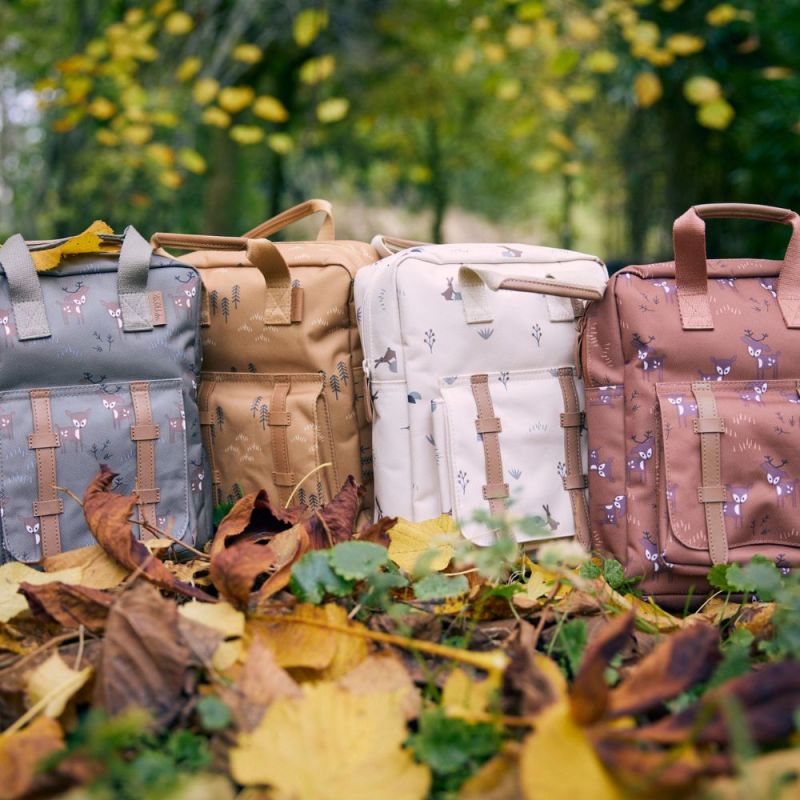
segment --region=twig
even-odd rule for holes
[[[76,655],[75,664],[73,668],[76,672],[78,670],[83,656],[84,650],[85,636],[84,638],[85,631],[85,627],[82,623],[79,627],[79,643],[78,650]]]
[[[20,657],[15,661],[4,662],[1,667],[12,666],[17,667],[33,658],[42,652],[54,646],[65,643],[79,635],[76,631],[56,636],[50,639],[30,652]]]
[[[283,508],[288,508],[295,494],[306,480],[321,469],[333,466],[332,462],[326,462],[319,465],[307,473],[295,486],[288,498]]]

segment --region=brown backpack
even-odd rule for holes
[[[367,243],[334,240],[334,222],[330,204],[323,200],[310,200],[280,214],[240,237],[225,237],[156,233],[152,242],[162,247],[195,250],[180,259],[199,268],[203,284],[202,299],[187,295],[178,285],[171,301],[178,305],[202,302],[203,371],[200,376],[199,403],[204,442],[211,459],[212,485],[215,503],[232,502],[248,492],[264,488],[275,503],[298,502],[313,508],[330,500],[349,475],[371,487],[370,427],[364,416],[362,355],[353,302],[353,280],[357,269],[378,259],[376,251]],[[264,237],[318,211],[325,215],[317,241],[274,243]]]
[[[643,577],[642,589],[664,602],[682,603],[688,592],[707,592],[706,575],[711,565],[747,561],[758,553],[772,560],[784,571],[800,564],[800,217],[793,211],[763,206],[718,204],[692,207],[674,225],[675,262],[627,267],[611,277],[604,299],[591,305],[584,320],[581,350],[586,389],[590,509],[594,548],[609,552],[625,565],[628,577]],[[792,227],[792,237],[785,260],[731,259],[706,261],[704,218],[744,218],[778,222]]]

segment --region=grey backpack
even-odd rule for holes
[[[27,243],[16,234],[0,249],[0,513],[2,520],[1,560],[38,561],[53,554],[93,543],[80,506],[61,491],[61,486],[81,496],[104,462],[117,474],[113,490],[125,494],[138,493],[139,537],[148,537],[156,527],[191,545],[202,544],[210,534],[211,507],[195,395],[201,356],[199,333],[199,279],[195,268],[153,253],[149,244],[130,226],[123,236],[102,236],[106,243],[121,245],[118,251],[66,256],[57,269],[37,274],[29,249],[51,248],[60,242]]]

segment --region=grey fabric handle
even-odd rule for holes
[[[147,293],[147,285],[152,249],[150,243],[140,235],[133,226],[127,226],[119,255],[118,268],[118,299],[124,331],[152,330],[153,326],[152,313]]]
[[[41,286],[28,248],[22,236],[17,234],[8,239],[0,250],[0,260],[8,282],[18,340],[46,338],[51,336],[45,308]]]
[[[18,339],[23,340],[51,337],[40,280],[27,245],[21,235],[17,234],[8,239],[0,250],[0,262],[7,278]],[[124,332],[153,329],[152,314],[147,292],[147,284],[152,247],[132,226],[127,226],[121,247],[118,263],[118,293]]]

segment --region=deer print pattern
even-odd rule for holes
[[[614,481],[613,468],[613,456],[606,459],[601,458],[601,452],[599,448],[594,448],[589,451],[589,468],[590,472],[594,472],[598,477],[608,481]]]
[[[634,434],[631,439],[635,444],[628,450],[628,471],[630,479],[636,479],[643,483],[647,483],[647,476],[648,466],[653,457],[655,450],[655,438],[652,431],[647,431],[641,438]]]
[[[20,517],[20,520],[25,531],[29,536],[33,538],[34,543],[37,547],[41,541],[40,536],[41,525],[39,517]]]
[[[102,300],[101,304],[106,310],[108,314],[116,323],[118,333],[121,333],[123,329],[123,322],[121,313],[121,309],[118,303]]]
[[[81,411],[66,411],[66,415],[70,418],[73,428],[73,433],[72,438],[75,445],[75,452],[84,451],[82,433],[86,427],[90,411],[88,408]]]
[[[638,361],[638,365],[643,371],[648,381],[652,380],[652,376],[656,374],[658,381],[663,381],[664,377],[664,364],[665,358],[664,354],[656,351],[652,344],[655,340],[655,337],[651,336],[645,342],[638,334],[634,334],[633,341],[636,350]]]
[[[84,308],[86,304],[89,287],[84,285],[84,282],[79,280],[73,287],[65,286],[61,287],[64,295],[60,306],[63,324],[68,326],[72,320],[76,321],[78,325],[85,325],[85,319]]]
[[[13,347],[16,342],[17,333],[16,326],[13,319],[13,311],[10,309],[0,309],[0,334],[3,338],[4,347]]]
[[[757,381],[768,377],[767,373],[771,372],[771,379],[778,379],[780,352],[775,352],[767,342],[768,334],[764,333],[757,336],[748,328],[740,340],[746,345],[748,354],[755,363]]]
[[[0,438],[12,440],[14,437],[14,433],[13,422],[14,412],[4,412],[0,411]]]
[[[723,509],[724,517],[732,519],[736,528],[739,529],[743,527],[743,520],[744,506],[747,502],[752,488],[752,484],[746,485],[730,485],[726,486],[726,493],[731,499],[723,504]]]

